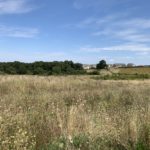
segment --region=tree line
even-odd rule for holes
[[[0,62],[0,74],[11,74],[26,75],[24,74],[33,75],[58,75],[63,74],[61,75],[70,74],[68,75],[75,74],[84,74],[85,72],[83,68],[82,64],[78,63],[75,63],[71,61],[65,61],[57,62],[59,61],[49,62],[45,62],[41,61],[30,63],[25,63],[16,61],[14,62]]]

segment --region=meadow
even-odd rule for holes
[[[85,72],[89,75],[95,75],[93,78],[93,76],[90,78],[97,80],[141,80],[150,79],[150,67],[136,67],[128,68],[124,67],[126,68],[111,68],[98,70],[94,69],[88,70]]]
[[[124,74],[150,74],[150,67],[136,67],[132,68],[119,68],[119,73]]]
[[[91,77],[95,76],[44,76],[19,76],[1,75],[0,78],[0,149],[3,150],[149,150],[150,148],[150,80],[96,80]]]

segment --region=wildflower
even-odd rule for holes
[[[68,138],[71,144],[72,143],[73,143],[72,137],[73,136],[69,135]]]

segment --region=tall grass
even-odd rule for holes
[[[112,81],[94,80],[87,76],[50,77],[26,76],[0,76],[0,149],[5,150],[83,150],[150,150],[150,80],[142,81]]]

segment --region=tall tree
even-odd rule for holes
[[[107,64],[105,60],[101,60],[96,66],[97,69],[103,69],[107,68]]]

